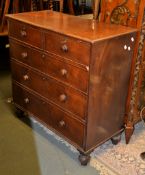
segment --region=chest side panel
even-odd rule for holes
[[[89,149],[93,146],[97,145],[106,140],[121,129],[123,125],[123,120],[125,112],[125,108],[129,82],[131,65],[133,52],[135,34],[129,34],[122,36],[118,37],[107,40],[101,41],[95,44],[92,49],[92,56],[90,68],[90,80],[89,95],[88,114],[87,137],[87,141],[86,148]]]

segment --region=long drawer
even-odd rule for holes
[[[13,37],[19,40],[27,43],[36,47],[42,48],[42,34],[41,30],[39,30],[28,25],[24,23],[13,21],[10,20],[9,23],[9,36],[12,37]]]
[[[18,84],[13,83],[13,95],[14,103],[19,106],[23,109],[27,111],[37,117],[46,124],[52,127],[59,132],[69,139],[76,143],[78,145],[82,147],[83,143],[84,131],[85,128],[83,124],[80,122],[71,117],[70,115],[62,111],[58,108],[54,106],[49,104],[39,97],[31,93],[17,85]]]
[[[91,51],[90,43],[85,42],[78,39],[76,39],[59,34],[51,31],[48,31],[48,32],[44,34],[45,38],[44,47],[45,50],[67,58],[71,60],[85,65],[89,65],[90,57],[90,49]]]
[[[40,71],[45,73],[48,74],[53,77],[78,89],[86,93],[87,93],[88,89],[88,71],[77,67],[70,64],[64,60],[62,59],[57,59],[53,56],[47,55],[49,54],[43,54],[45,53],[31,48],[26,45],[23,44],[23,45],[18,42],[17,42],[14,40],[10,39],[10,46],[11,57],[16,59],[26,64],[39,70]]]
[[[19,62],[13,60],[12,62],[11,60],[12,77],[14,80],[27,87],[35,91],[41,95],[54,103],[75,114],[79,117],[85,119],[87,106],[87,96],[72,88],[68,87],[65,85],[61,83],[59,83],[55,80],[43,74],[37,72],[30,68],[26,67],[20,63],[17,63]]]

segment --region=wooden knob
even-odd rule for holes
[[[42,77],[42,80],[46,80],[46,77]]]
[[[45,54],[42,54],[42,58],[45,58]]]
[[[61,51],[67,52],[68,51],[68,47],[65,43],[64,45],[62,45],[61,49],[63,50]]]
[[[65,123],[62,119],[60,122],[59,120],[59,125],[60,127],[64,127],[65,125]]]
[[[66,76],[67,74],[67,70],[65,69],[61,69],[61,74],[62,76]]]
[[[25,30],[21,30],[20,33],[22,37],[28,36],[27,35],[27,34]]]
[[[65,102],[67,98],[68,97],[64,94],[62,94],[59,96],[59,100],[62,102]]]
[[[26,58],[28,56],[27,52],[22,52],[24,53],[21,53],[22,58]]]
[[[25,104],[28,104],[29,103],[29,99],[27,98],[24,99]]]
[[[29,76],[28,75],[24,75],[23,78],[25,81],[29,79]]]

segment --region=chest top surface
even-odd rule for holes
[[[80,39],[89,42],[93,43],[97,41],[106,39],[111,38],[122,35],[135,32],[137,30],[132,28],[113,24],[107,24],[99,22],[99,24],[97,21],[89,19],[84,19],[80,17],[65,14],[58,12],[51,11],[47,10],[48,11],[30,12],[14,14],[7,15],[8,19],[15,20],[29,24],[36,27],[57,32],[62,34]]]

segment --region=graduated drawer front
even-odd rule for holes
[[[42,35],[41,31],[24,23],[13,21],[10,20],[9,23],[9,36],[12,37],[13,37],[19,40],[27,43],[36,47],[41,48],[42,48]]]
[[[22,66],[22,64],[19,64],[14,61],[11,62],[12,75],[13,79],[25,86],[35,91],[44,97],[63,108],[75,114],[80,118],[81,118],[85,119],[86,113],[87,99],[86,95],[85,95],[74,89],[66,86],[64,84],[60,83],[53,79],[45,75],[44,75],[32,70],[33,69]]]
[[[28,47],[26,45],[22,45],[15,41],[10,39],[10,46],[11,57],[16,59],[20,61],[45,73],[48,74],[53,77],[76,88],[86,93],[87,93],[88,89],[88,71],[69,64],[65,60],[61,59],[57,59],[49,55],[44,54],[44,53]]]
[[[69,37],[53,32],[49,31],[50,32],[45,33],[45,41],[44,48],[45,50],[55,54],[60,55],[60,56],[65,57],[73,61],[80,63],[80,64],[89,65],[90,53],[90,44],[86,42],[82,41],[78,39],[76,39]]]
[[[13,95],[14,103],[21,107],[25,110],[31,113],[35,116],[37,117],[46,124],[52,127],[59,132],[69,139],[76,143],[78,145],[82,147],[83,143],[84,129],[84,125],[78,121],[72,118],[69,114],[65,113],[58,108],[46,102],[39,97],[35,95],[34,95],[27,91],[23,89],[19,86],[15,84],[13,84]]]

